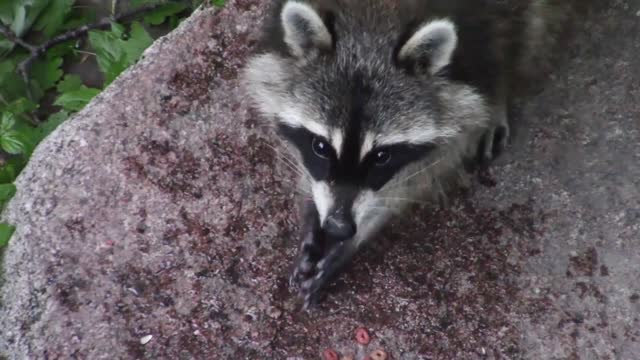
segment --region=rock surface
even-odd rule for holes
[[[237,73],[256,40],[256,25],[264,10],[261,0],[235,0],[223,11],[202,10],[146,52],[145,58],[40,146],[18,182],[18,193],[2,217],[18,227],[5,256],[0,315],[0,353],[11,359],[192,359],[316,359],[326,347],[357,356],[382,346],[396,359],[465,359],[488,358],[574,359],[636,359],[640,351],[640,84],[640,0],[612,1],[582,23],[564,65],[555,74],[549,86],[518,113],[523,125],[510,154],[503,157],[470,193],[445,210],[416,209],[409,218],[393,223],[375,245],[361,254],[348,274],[340,278],[320,310],[303,314],[287,289],[287,278],[295,247],[293,201],[287,174],[279,174],[271,140],[261,134],[259,119],[249,110],[237,86]],[[371,330],[372,342],[367,347],[355,345],[354,330],[361,325]]]

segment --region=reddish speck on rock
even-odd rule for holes
[[[367,330],[367,329],[361,327],[356,330],[356,336],[355,334],[356,340],[357,342],[362,345],[367,345],[370,341],[370,336]]]
[[[388,358],[387,354],[384,350],[380,349],[378,349],[370,354],[369,357],[370,358],[373,360],[385,360]]]
[[[332,349],[328,349],[323,352],[323,359],[326,360],[339,360],[339,356],[336,351],[335,351]]]

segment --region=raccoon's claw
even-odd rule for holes
[[[289,285],[293,290],[297,290],[300,288],[300,284],[311,276],[311,272],[314,268],[315,264],[309,256],[305,256],[299,260],[294,269],[289,279]]]
[[[499,156],[505,149],[508,143],[510,132],[509,125],[505,123],[506,124],[500,124],[487,131],[481,140],[478,152],[478,156],[481,163],[487,164]]]
[[[297,291],[301,283],[313,275],[316,264],[322,256],[322,235],[316,227],[311,227],[309,232],[308,230],[303,237],[298,260],[289,279],[290,288]]]
[[[329,274],[321,270],[319,270],[314,276],[305,281],[301,283],[300,290],[300,294],[304,300],[303,310],[308,310],[313,307],[319,303],[324,294],[322,290],[329,280]]]

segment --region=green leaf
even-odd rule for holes
[[[38,105],[34,103],[28,99],[23,97],[6,104],[0,103],[0,111],[11,113],[15,115],[23,114],[37,109]]]
[[[161,6],[144,17],[144,22],[151,25],[159,25],[165,22],[167,18],[171,16],[179,13],[187,9],[189,6],[183,3],[168,3],[168,4]]]
[[[60,30],[71,10],[75,0],[54,0],[48,2],[48,6],[44,10],[42,14],[38,18],[34,26],[35,29],[43,32],[46,37],[49,38],[56,34]]]
[[[101,70],[105,76],[105,86],[110,83],[131,64],[135,63],[142,53],[153,41],[142,25],[138,21],[131,24],[131,30],[127,40],[122,39],[122,29],[116,24],[112,25],[112,31],[91,31],[89,34],[89,40],[96,53],[97,62]]]
[[[111,30],[117,38],[122,38],[126,31],[126,28],[122,25],[115,22],[112,22],[111,25]]]
[[[30,157],[33,151],[41,140],[41,136],[37,128],[30,124],[19,120],[13,130],[16,132],[15,138],[23,145],[24,150],[22,153],[26,161]]]
[[[140,56],[144,51],[147,48],[153,43],[153,39],[151,37],[144,28],[139,22],[132,22],[131,29],[128,40],[124,42],[124,51],[126,52],[128,65],[135,63]]]
[[[181,21],[181,17],[180,19],[178,16],[170,16],[169,18],[168,25],[170,29],[174,29],[177,28],[177,27]]]
[[[14,61],[10,59],[0,62],[0,83],[4,82],[6,77],[10,74],[14,72],[16,65]]]
[[[15,118],[13,114],[7,112],[2,114],[2,119],[0,123],[0,134],[4,134],[7,133],[11,130],[12,130],[15,124]]]
[[[58,92],[63,93],[74,91],[79,89],[82,85],[82,81],[79,75],[72,74],[68,74],[58,83],[57,88]]]
[[[7,159],[5,165],[2,167],[0,167],[0,183],[10,183],[14,182],[19,172],[23,169],[26,164],[26,159],[20,155],[15,157],[11,157]]]
[[[97,16],[96,9],[93,7],[78,7],[76,8],[72,8],[71,14],[69,18],[62,27],[62,30],[69,30],[77,28],[84,25],[96,22]]]
[[[0,21],[1,21],[5,24],[9,24],[12,22],[13,18],[13,11],[14,5],[12,2],[8,1],[4,1],[0,2]]]
[[[107,85],[113,81],[123,70],[127,68],[127,56],[122,46],[122,41],[119,36],[109,31],[91,31],[89,34],[89,41],[96,53],[96,57],[100,70],[105,74],[105,85]]]
[[[211,4],[214,6],[219,7],[223,7],[225,5],[226,1],[227,0],[211,0]]]
[[[35,61],[31,69],[31,75],[35,80],[38,84],[41,90],[45,91],[53,87],[56,83],[62,76],[63,72],[60,68],[64,60],[60,57],[57,58]]]
[[[10,102],[22,97],[26,97],[26,89],[24,81],[17,70],[17,63],[23,60],[23,59],[26,54],[18,53],[17,51],[12,54],[11,58],[0,62],[0,95],[5,101],[0,100],[0,102]]]
[[[1,224],[0,225],[0,247],[3,247],[7,245],[11,237],[15,231],[15,227],[11,225],[3,223]]]
[[[26,26],[26,10],[25,6],[16,6],[14,10],[14,17],[11,25],[11,29],[18,38],[22,36],[26,29],[25,24]]]
[[[3,19],[4,24],[11,25],[11,28],[18,37],[23,37],[31,28],[35,21],[49,4],[50,0],[14,0],[8,2],[13,4],[12,16],[7,16],[11,19],[8,22]],[[2,7],[4,13],[6,12],[6,8]],[[6,3],[6,0],[2,1]],[[59,0],[55,0],[54,2]]]
[[[58,57],[64,57],[75,52],[76,48],[75,47],[77,40],[70,40],[59,44],[49,49],[46,54],[46,57],[50,59]]]
[[[12,130],[13,131],[8,131],[3,133],[0,137],[0,147],[7,153],[16,155],[24,152],[24,145],[18,138],[18,133]]]
[[[16,192],[16,188],[14,184],[0,184],[0,202],[5,202],[9,200],[14,196]]]
[[[90,88],[82,86],[82,87],[76,90],[64,93],[55,100],[54,105],[59,105],[64,109],[68,111],[77,111],[81,109],[94,97],[101,91],[100,89]]]
[[[30,30],[36,20],[49,4],[49,2],[56,2],[61,0],[19,0],[27,5],[28,5],[27,12],[27,16],[25,25],[28,31]]]
[[[0,168],[0,182],[11,182],[15,180],[18,172],[15,165],[13,164],[5,164],[4,166]],[[14,159],[10,159],[10,161],[12,160]]]
[[[5,56],[10,53],[13,49],[14,48],[14,44],[11,42],[7,40],[0,38],[0,58]]]
[[[61,111],[56,113],[49,116],[48,120],[40,124],[37,129],[40,140],[44,139],[48,135],[54,131],[58,126],[68,119],[69,113],[65,111]]]
[[[130,5],[133,9],[134,8],[140,7],[146,5],[150,5],[157,4],[163,1],[164,0],[131,0]]]

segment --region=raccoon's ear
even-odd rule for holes
[[[284,35],[284,40],[293,55],[297,57],[303,57],[313,53],[318,50],[330,50],[333,45],[332,35],[321,17],[316,10],[309,5],[301,2],[293,1],[288,1],[284,6],[281,13],[281,18]]]
[[[457,37],[455,25],[448,19],[430,21],[419,28],[400,49],[398,53],[398,61],[401,63],[425,64],[430,74],[435,74],[449,64],[457,45]]]

